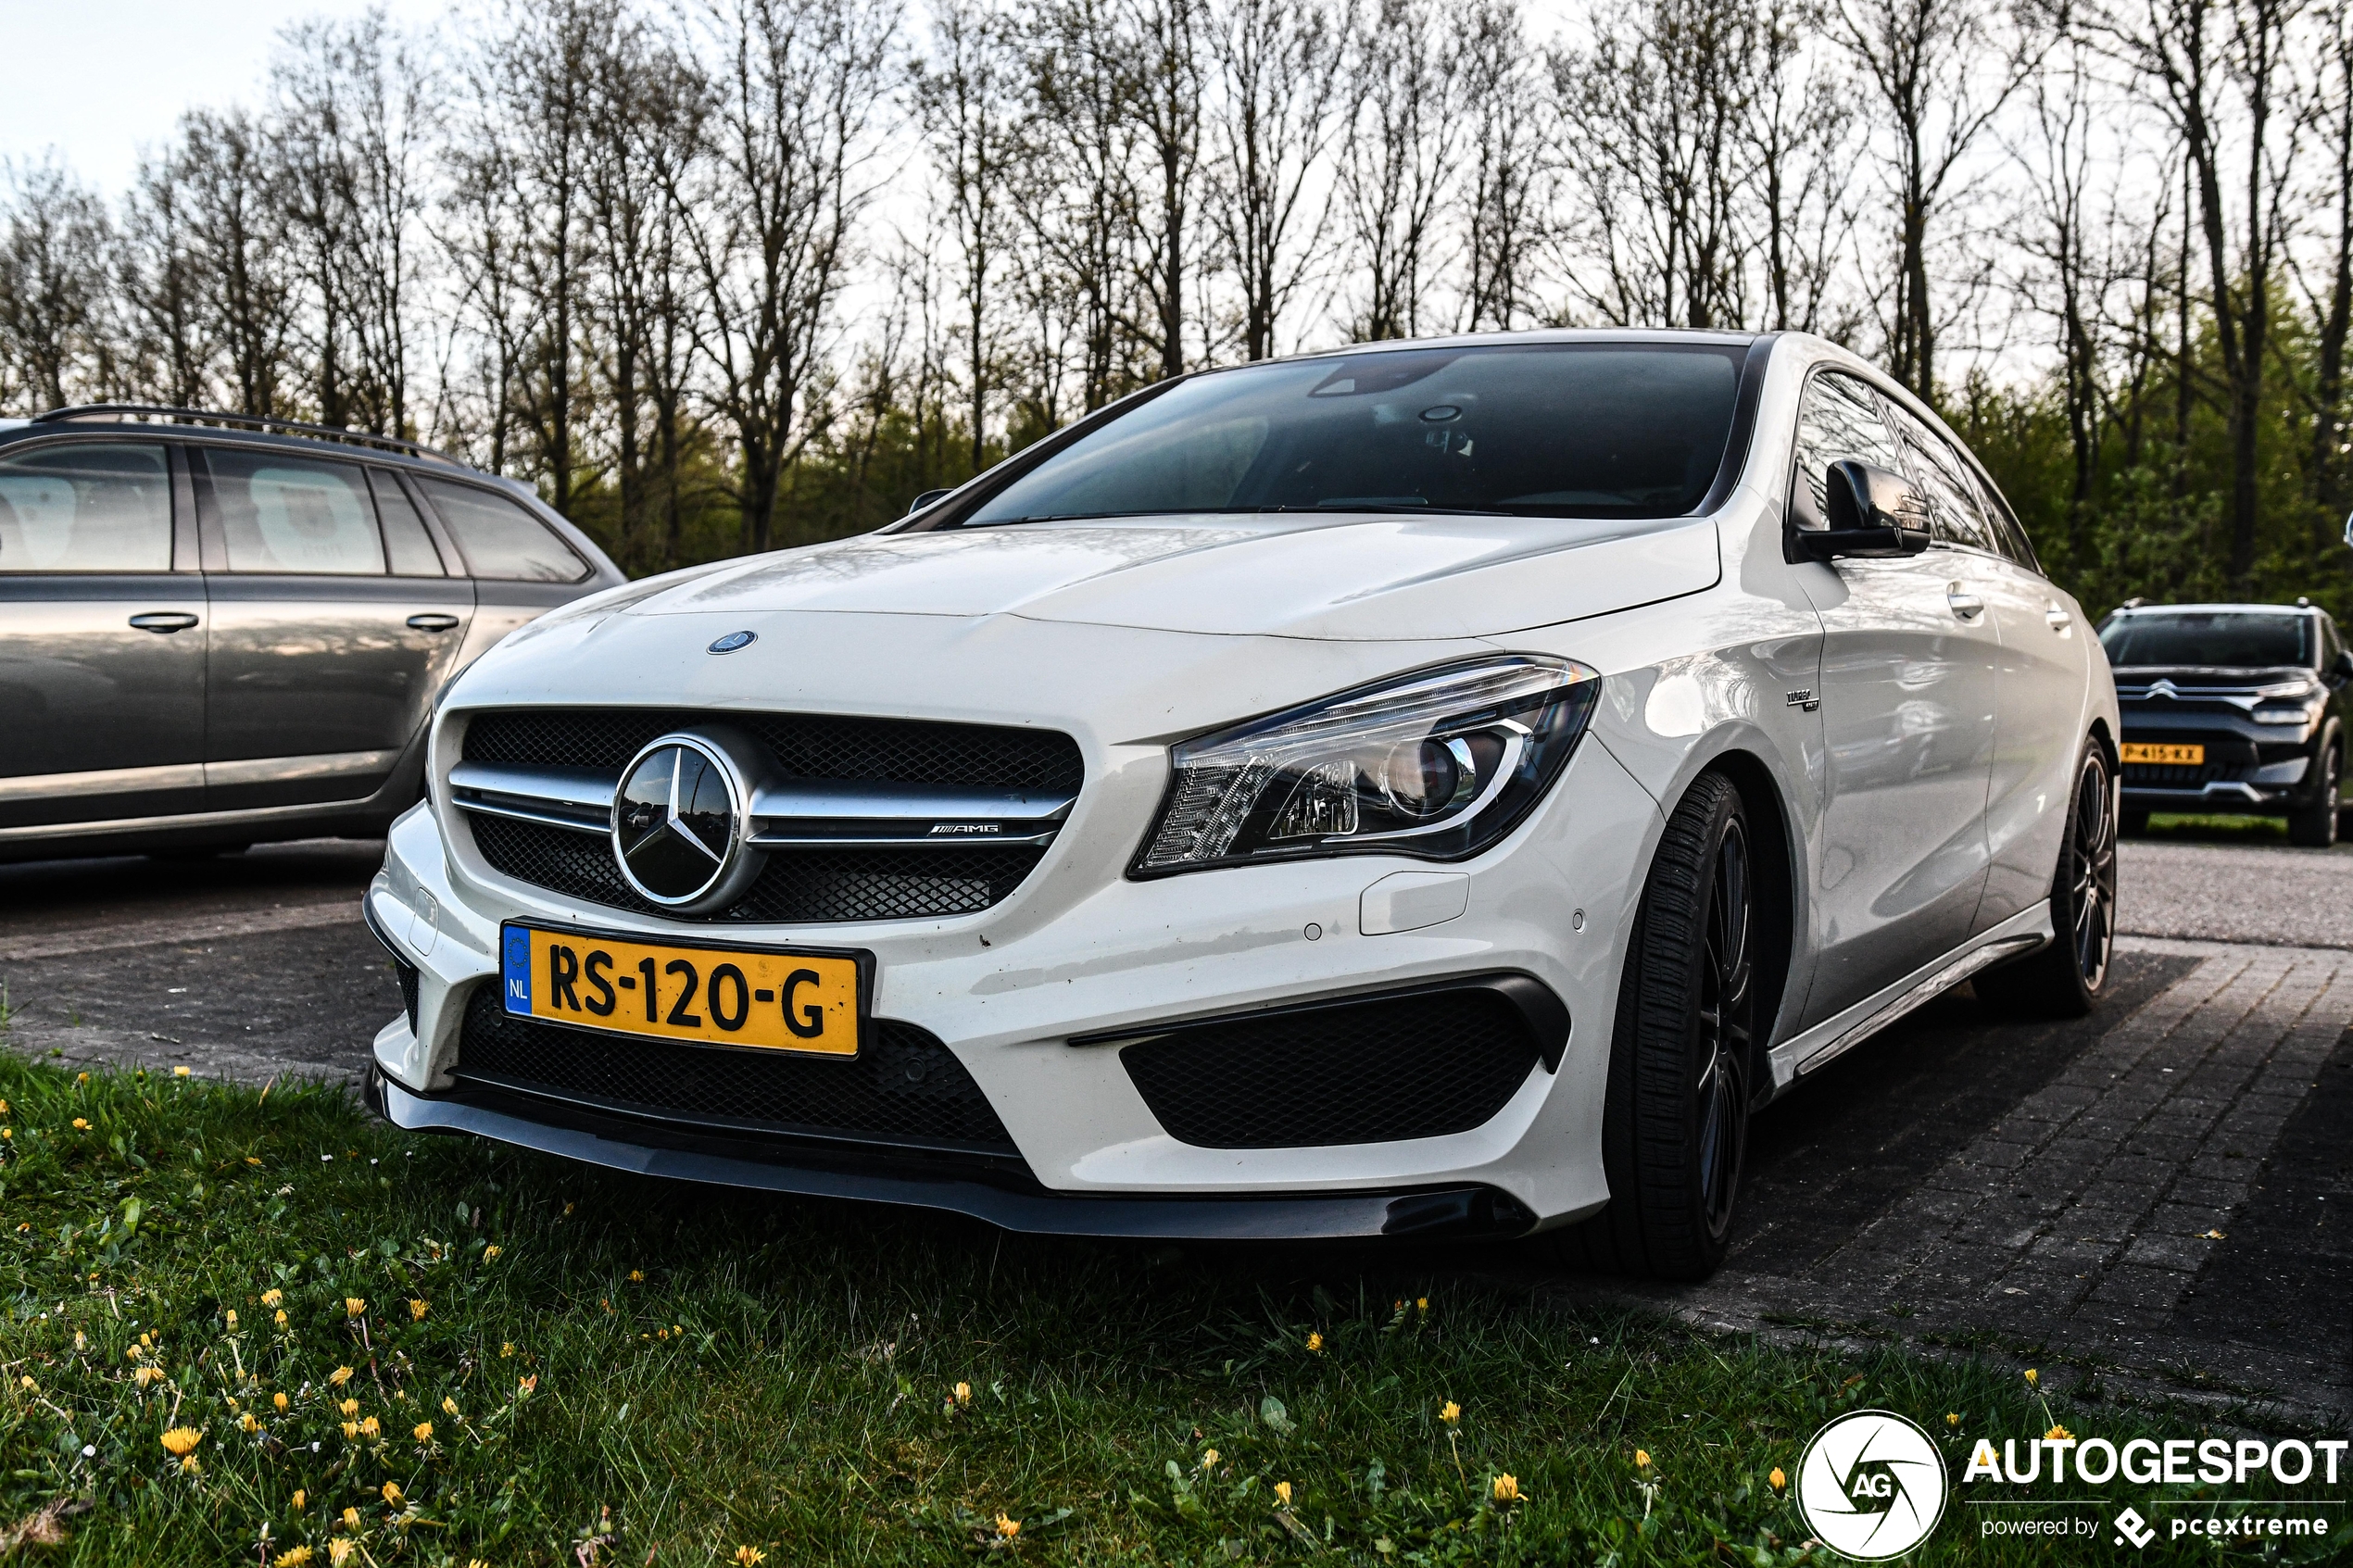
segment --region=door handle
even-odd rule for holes
[[[2051,603],[2046,609],[2046,622],[2054,633],[2063,632],[2071,625],[2072,618],[2069,613],[2055,603]]]
[[[438,633],[455,628],[459,623],[459,617],[443,613],[421,613],[408,618],[405,625],[410,628],[430,633]]]
[[[1984,602],[1957,583],[1948,584],[1947,597],[1948,605],[1957,618],[1966,621],[1983,612]]]
[[[199,623],[199,619],[195,614],[182,612],[151,612],[133,615],[129,620],[129,625],[137,629],[161,634],[168,634],[193,628]]]

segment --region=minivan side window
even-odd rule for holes
[[[1795,446],[1797,473],[1792,488],[1791,504],[1798,527],[1818,530],[1827,527],[1827,470],[1838,460],[1856,459],[1902,474],[1907,470],[1900,445],[1882,417],[1876,394],[1860,380],[1833,370],[1816,373],[1807,383],[1801,404]]]
[[[484,488],[418,475],[417,482],[464,557],[471,575],[478,579],[572,583],[587,576],[590,568],[559,538],[518,503]]]
[[[42,448],[0,461],[0,572],[95,573],[169,572],[172,566],[172,529],[168,463],[161,445],[143,443],[79,443]]]
[[[212,505],[220,527],[232,573],[382,575],[385,570],[383,544],[364,473],[357,465],[321,461],[269,451],[214,448],[204,452]]]

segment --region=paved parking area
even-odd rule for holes
[[[1756,1123],[1741,1232],[1730,1264],[1706,1286],[1638,1293],[1700,1323],[2008,1353],[2065,1377],[2189,1398],[2257,1399],[2353,1419],[2353,854],[2173,843],[2124,846],[2124,925],[2114,997],[2094,1018],[2064,1025],[2023,1024],[1990,1016],[1965,986],[1856,1050]],[[14,1015],[0,1043],[60,1062],[169,1065],[258,1083],[282,1073],[349,1079],[364,1066],[368,1039],[400,1005],[387,960],[357,917],[357,898],[382,855],[376,845],[319,841],[209,860],[0,866],[0,980]]]

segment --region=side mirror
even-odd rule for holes
[[[1925,504],[1902,475],[1853,458],[1831,463],[1826,474],[1828,528],[1794,532],[1793,539],[1797,558],[1825,561],[1842,558],[1901,558],[1925,552],[1931,541]]]
[[[950,488],[934,488],[924,492],[915,496],[909,506],[905,515],[911,516],[922,511],[951,494]]]
[[[2353,649],[2344,649],[2339,652],[2332,667],[2331,673],[2341,679],[2353,679]]]

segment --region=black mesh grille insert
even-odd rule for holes
[[[1489,1121],[1512,1098],[1539,1059],[1538,1043],[1518,1008],[1491,990],[1467,988],[1373,1000],[1192,1027],[1124,1047],[1121,1060],[1147,1105],[1169,1135],[1187,1144],[1214,1148],[1286,1148],[1382,1142],[1468,1131]]]
[[[569,897],[641,913],[740,922],[787,923],[924,918],[979,912],[1010,895],[1043,856],[1043,848],[914,848],[770,852],[758,880],[740,901],[713,916],[686,917],[646,901],[623,881],[606,837],[475,813],[470,817],[477,846],[489,864],[503,873]]]
[[[993,726],[778,714],[718,714],[679,709],[520,709],[480,712],[468,722],[462,751],[469,761],[610,769],[615,777],[637,751],[661,734],[700,722],[724,722],[761,738],[787,775],[847,780],[955,784],[1066,795],[1077,791],[1084,772],[1076,744],[1066,734]],[[1045,854],[1039,847],[927,847],[768,851],[760,878],[737,903],[713,916],[684,917],[641,898],[623,879],[605,837],[472,813],[476,846],[492,867],[509,876],[575,898],[668,918],[789,923],[936,918],[981,912],[1012,894]]]
[[[521,709],[483,712],[469,721],[462,753],[468,761],[610,769],[616,776],[636,752],[662,734],[701,723],[723,722],[756,736],[769,747],[787,776],[961,785],[1075,794],[1083,781],[1083,765],[1076,741],[1057,732],[914,721],[662,709]]]
[[[468,998],[456,1074],[460,1080],[707,1129],[821,1137],[1018,1157],[1012,1140],[971,1074],[941,1041],[919,1026],[890,1020],[873,1020],[866,1047],[851,1060],[617,1037],[515,1018],[503,1010],[496,985],[484,985]]]
[[[417,969],[404,960],[395,959],[395,962],[407,1021],[413,1035],[417,1030],[419,1020],[419,989],[420,976]]]

